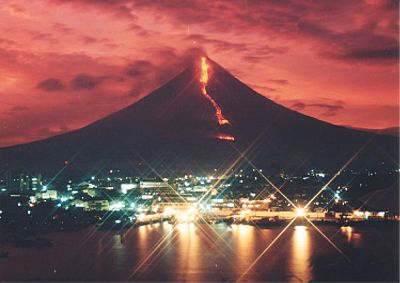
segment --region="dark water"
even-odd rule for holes
[[[167,223],[132,228],[123,235],[108,231],[96,231],[93,227],[77,232],[67,232],[51,234],[45,237],[53,240],[55,247],[46,249],[1,247],[1,251],[10,250],[10,258],[0,259],[0,280],[5,281],[176,281],[182,282],[199,281],[251,281],[296,282],[319,281],[398,281],[398,249],[398,225],[388,225],[381,227],[359,227],[355,228],[327,226],[319,227],[336,245],[336,249],[312,227],[297,226],[288,228],[285,232],[269,249],[265,250],[284,228],[259,229],[252,226],[217,224],[209,226],[205,224],[180,224],[175,229]]]

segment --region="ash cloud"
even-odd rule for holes
[[[49,78],[42,81],[37,84],[37,88],[42,90],[51,92],[52,91],[59,91],[64,89],[65,88],[64,85],[61,80],[54,78]]]
[[[72,89],[77,91],[82,90],[94,89],[95,88],[106,79],[103,77],[94,76],[84,73],[82,73],[75,76],[70,83]]]

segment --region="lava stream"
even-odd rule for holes
[[[208,67],[206,63],[206,58],[202,56],[201,60],[202,66],[201,64],[202,70],[201,80],[202,84],[202,92],[205,97],[210,101],[214,108],[216,113],[216,117],[219,124],[220,125],[228,125],[230,124],[229,120],[224,117],[221,109],[214,99],[207,93],[206,87],[208,80],[208,70],[207,72]]]

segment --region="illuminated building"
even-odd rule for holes
[[[37,176],[31,178],[31,189],[34,191],[42,189],[43,183],[41,175],[37,175]]]
[[[157,205],[158,206],[158,210],[162,212],[174,210],[175,211],[180,211],[188,209],[192,207],[196,204],[196,199],[194,198],[190,195],[166,195],[168,196],[163,196],[153,204],[153,207]]]
[[[144,189],[159,188],[166,188],[168,187],[168,183],[163,181],[159,181],[143,180],[145,181],[140,181],[139,185],[140,189]]]
[[[129,190],[130,191],[136,189],[140,188],[139,187],[139,184],[135,183],[122,183],[121,186],[121,191],[123,194],[127,194]]]
[[[87,201],[87,210],[103,211],[107,211],[110,209],[110,205],[108,200],[104,199],[93,199]]]
[[[28,190],[30,187],[30,183],[31,181],[29,175],[25,173],[21,173],[19,177],[19,188],[21,191]]]
[[[37,199],[57,199],[58,193],[58,191],[56,190],[48,190],[41,192],[37,192],[35,195]]]

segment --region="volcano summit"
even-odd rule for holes
[[[121,110],[78,130],[35,142],[0,149],[0,165],[2,170],[27,170],[53,174],[64,168],[66,174],[82,174],[95,171],[101,168],[118,168],[124,171],[135,171],[150,168],[164,172],[175,171],[205,171],[217,168],[228,168],[235,161],[237,166],[246,164],[243,154],[257,166],[271,171],[316,168],[327,170],[337,170],[358,151],[352,167],[377,167],[384,165],[394,166],[398,157],[398,138],[369,133],[332,125],[288,109],[259,94],[238,80],[226,70],[208,58],[197,58],[180,74],[158,89],[139,101]]]

